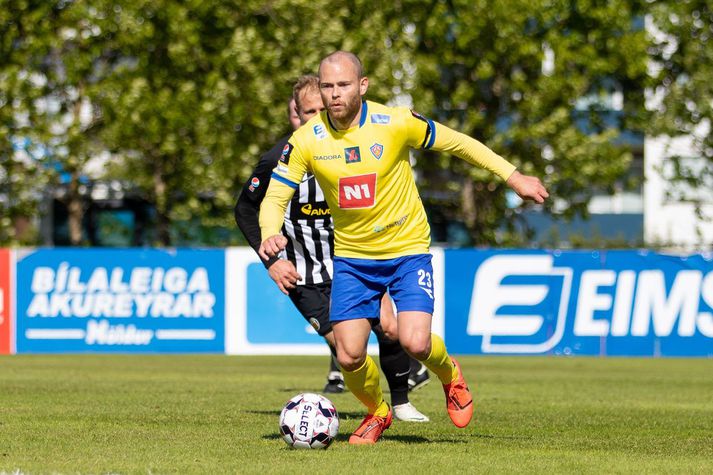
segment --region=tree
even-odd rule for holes
[[[399,42],[398,35],[388,35],[395,30],[383,27],[387,17],[373,9],[370,2],[357,2],[339,7],[324,1],[277,1],[268,3],[255,1],[160,1],[132,0],[117,6],[112,2],[93,2],[99,12],[97,25],[109,39],[107,46],[118,54],[103,68],[106,73],[90,94],[100,108],[104,123],[101,137],[108,148],[124,159],[110,169],[113,174],[129,179],[144,189],[157,211],[158,243],[171,244],[170,223],[179,221],[222,225],[233,229],[232,208],[238,191],[262,152],[287,131],[286,105],[294,80],[302,73],[315,72],[320,57],[338,48],[361,50],[367,67],[374,66],[370,73],[379,79],[371,97],[388,97],[396,81],[389,66],[398,63],[403,50],[388,51],[387,42]]]
[[[40,140],[37,126],[39,121],[36,101],[43,96],[44,77],[40,73],[43,58],[37,51],[45,51],[49,33],[43,20],[51,14],[53,8],[45,2],[37,1],[9,2],[2,0],[0,4],[0,244],[33,244],[36,240],[26,229],[32,217],[37,215],[42,195],[43,186],[47,179],[47,169],[42,160],[45,154]]]
[[[89,181],[87,167],[91,160],[102,151],[102,145],[96,141],[101,122],[89,94],[90,88],[101,83],[101,68],[106,56],[113,53],[104,46],[105,35],[96,23],[98,13],[90,2],[78,0],[73,2],[57,3],[52,13],[45,19],[51,40],[48,45],[48,51],[41,70],[46,80],[46,95],[43,100],[49,105],[44,108],[44,142],[49,148],[58,172],[55,176],[54,186],[63,188],[63,192],[57,196],[67,206],[69,239],[71,245],[80,245],[83,241],[83,220],[86,206]]]
[[[621,0],[608,2],[551,0],[500,2],[455,0],[447,2],[433,1],[426,7],[420,2],[403,1],[404,12],[424,12],[406,16],[414,26],[418,44],[417,63],[419,93],[413,97],[417,108],[434,113],[435,118],[485,142],[525,172],[543,176],[551,194],[548,209],[564,216],[585,215],[589,199],[596,191],[613,191],[614,184],[626,173],[631,157],[630,151],[616,142],[622,131],[633,124],[643,107],[643,87],[646,76],[646,35],[638,19],[644,14],[641,1]],[[460,194],[460,201],[451,204],[460,209],[475,244],[521,244],[523,240],[516,227],[517,211],[506,207],[506,187],[481,171],[447,158],[426,156],[418,161],[426,187],[454,190]],[[614,112],[605,102],[615,92],[623,96],[623,110]],[[504,226],[509,232],[503,236],[496,232]]]
[[[650,87],[652,92],[652,118],[648,123],[648,132],[653,136],[663,135],[671,137],[686,135],[692,139],[694,157],[674,155],[669,159],[673,173],[668,178],[676,185],[684,185],[684,189],[692,190],[701,189],[710,190],[713,185],[713,136],[710,131],[713,120],[713,22],[713,4],[704,0],[688,0],[675,2],[657,2],[652,5],[649,26],[652,44],[649,51],[652,63],[652,82]],[[701,206],[706,198],[705,194],[689,192],[685,192],[686,200],[693,200],[700,218],[713,219],[713,217],[701,215]]]

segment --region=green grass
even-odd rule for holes
[[[342,418],[338,440],[326,451],[290,451],[278,436],[277,419],[283,403],[298,392],[320,392],[328,366],[325,357],[133,356],[123,355],[47,356],[25,355],[0,358],[0,473],[330,473],[544,473],[713,473],[713,360],[689,359],[638,359],[462,357],[460,362],[477,398],[474,422],[464,430],[456,429],[447,418],[442,390],[436,380],[411,396],[416,406],[433,420],[426,424],[396,422],[376,447],[352,447],[345,441],[362,418],[362,408],[350,393],[331,396]]]

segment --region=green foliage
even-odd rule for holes
[[[19,222],[38,213],[42,187],[47,182],[47,174],[42,162],[43,150],[35,145],[39,143],[37,101],[43,96],[43,78],[40,72],[41,60],[48,52],[47,18],[53,15],[52,5],[44,2],[0,0],[0,245],[15,244],[32,244],[32,240],[23,239],[16,231]]]
[[[642,0],[614,0],[610,2],[547,0],[501,2],[477,1],[400,0],[378,6],[364,0],[336,3],[324,1],[192,0],[80,0],[41,2],[0,0],[0,150],[2,187],[0,243],[13,241],[12,223],[21,216],[35,216],[45,183],[57,184],[56,167],[72,177],[68,200],[81,198],[78,178],[86,174],[92,158],[103,150],[112,153],[103,175],[136,187],[157,210],[156,245],[203,234],[190,228],[232,230],[224,239],[235,240],[232,207],[241,186],[260,155],[287,131],[286,102],[297,75],[315,71],[320,58],[337,48],[358,52],[371,80],[368,98],[383,102],[411,97],[417,110],[481,140],[528,173],[542,176],[553,195],[547,209],[566,218],[584,214],[591,195],[625,185],[632,152],[621,140],[623,130],[688,131],[711,116],[710,50],[710,7],[703,1],[649,3]],[[416,165],[425,203],[443,209],[444,217],[464,220],[475,244],[526,244],[529,235],[517,210],[506,206],[507,187],[488,174],[443,154],[420,154]],[[663,64],[656,81],[665,89],[665,114],[644,122],[643,91],[651,82],[646,70],[650,56]],[[667,58],[664,45],[656,46],[643,28],[643,15],[650,11],[661,29],[677,41],[678,48]],[[51,157],[20,160],[12,148],[12,138],[27,138],[47,149]],[[611,113],[611,91],[621,94],[623,107]],[[710,133],[700,143],[703,155],[711,159]]]
[[[627,170],[631,155],[627,148],[616,144],[616,139],[632,122],[643,103],[642,91],[646,74],[646,35],[634,20],[643,14],[640,2],[625,0],[606,2],[572,2],[543,0],[503,2],[473,1],[431,2],[433,8],[415,8],[417,2],[404,2],[410,11],[421,11],[423,15],[412,17],[418,38],[417,65],[419,89],[430,92],[414,96],[418,108],[434,111],[436,119],[477,138],[517,165],[522,172],[543,177],[551,193],[548,207],[567,217],[586,214],[586,205],[594,192],[610,190]],[[418,163],[427,172],[426,186],[452,189],[461,192],[450,205],[461,210],[476,244],[489,244],[514,238],[506,234],[499,238],[495,231],[502,226],[517,234],[515,214],[505,206],[506,185],[492,183],[492,176],[451,159],[428,157]],[[622,92],[627,110],[611,113],[604,101],[614,90]],[[474,193],[467,190],[471,179],[477,184]]]
[[[652,117],[647,131],[653,135],[667,135],[673,137],[686,134],[693,138],[693,156],[678,156],[674,150],[671,160],[673,174],[669,177],[673,182],[686,184],[689,189],[702,188],[710,189],[713,182],[713,135],[710,130],[713,119],[713,23],[713,6],[709,0],[687,0],[676,2],[655,2],[651,9],[652,38],[650,52],[653,64],[651,89],[654,94]],[[690,158],[700,158],[691,163]]]
[[[103,113],[104,123],[103,140],[106,146],[124,159],[111,172],[115,176],[133,181],[146,191],[148,199],[156,204],[159,220],[159,242],[167,245],[171,239],[166,226],[170,220],[187,222],[199,215],[203,225],[233,227],[232,209],[237,193],[259,156],[287,131],[286,106],[293,82],[300,73],[315,72],[320,57],[340,47],[362,51],[367,68],[375,64],[374,73],[385,75],[396,60],[389,61],[390,55],[366,47],[385,44],[384,17],[371,11],[366,3],[334,8],[323,2],[227,2],[214,0],[201,2],[149,1],[124,2],[120,9],[109,2],[96,8],[105,10],[97,24],[110,38],[106,46],[114,53],[103,69],[105,75],[96,85],[93,96]],[[387,98],[395,80],[386,78],[373,89],[376,97]]]

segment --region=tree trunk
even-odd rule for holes
[[[83,200],[80,194],[80,170],[76,168],[67,171],[71,173],[66,200],[66,204],[68,209],[68,222],[69,238],[71,246],[80,246],[82,243],[82,223],[84,215],[84,209]],[[73,124],[68,132],[71,134],[81,135],[81,111],[82,99],[84,92],[83,84],[80,83],[78,87],[79,91],[79,98],[73,104]],[[74,147],[70,146],[70,153],[77,154],[81,152]],[[69,141],[74,143],[74,140]]]
[[[463,183],[461,191],[461,207],[463,220],[473,243],[478,242],[477,230],[478,228],[478,216],[475,199],[475,184],[472,179],[466,178]]]
[[[157,235],[160,245],[167,247],[171,245],[169,229],[168,205],[167,188],[163,173],[163,168],[158,159],[156,159],[157,165],[154,169],[153,178],[156,210],[157,216]]]
[[[82,224],[84,213],[83,201],[79,191],[79,172],[75,170],[71,174],[66,201],[68,210],[68,224],[70,244],[73,246],[80,246],[82,243]]]

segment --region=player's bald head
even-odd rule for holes
[[[320,63],[319,70],[321,74],[324,65],[329,64],[338,64],[343,67],[346,66],[352,68],[358,79],[364,78],[364,73],[362,64],[359,58],[353,53],[345,51],[335,51],[324,58]]]

